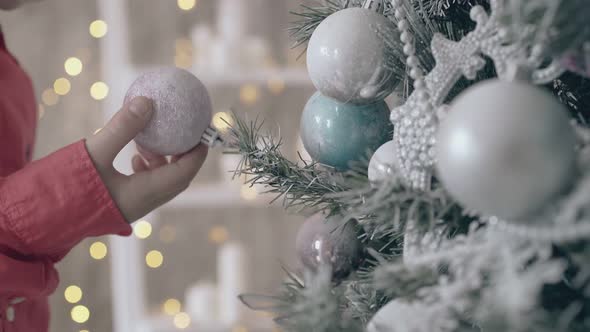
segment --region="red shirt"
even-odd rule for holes
[[[79,141],[35,162],[30,162],[34,143],[37,118],[37,107],[30,79],[7,50],[0,31],[0,332],[23,331],[47,331],[49,320],[48,296],[56,289],[59,279],[54,264],[58,262],[77,244],[84,238],[109,234],[130,235],[131,229],[116,206],[93,164],[86,149],[84,141]]]

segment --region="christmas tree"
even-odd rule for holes
[[[287,159],[281,152],[282,138],[265,134],[261,121],[237,119],[232,129],[232,143],[243,158],[236,174],[246,175],[251,185],[265,185],[289,210],[310,215],[297,236],[297,253],[306,269],[298,274],[285,267],[287,278],[282,288],[272,295],[243,294],[240,299],[252,309],[274,312],[276,322],[287,331],[385,331],[408,332],[466,331],[590,331],[590,176],[590,131],[586,129],[590,99],[590,2],[586,0],[328,0],[301,7],[291,31],[297,45],[306,44],[309,75],[318,91],[307,103],[301,121],[302,140],[313,161]],[[383,99],[392,93],[399,93],[399,105],[389,109]]]

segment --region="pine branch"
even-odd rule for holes
[[[343,306],[341,302],[343,299],[341,287],[334,287],[332,280],[332,274],[329,268],[322,265],[315,274],[307,270],[303,279],[285,269],[289,279],[284,283],[279,295],[268,296],[248,294],[240,295],[240,300],[252,310],[262,310],[270,312],[276,315],[275,322],[288,331],[299,332],[338,332],[342,331],[349,332],[360,332],[363,328],[349,317],[344,317],[341,310]]]
[[[380,239],[387,239],[387,243],[382,243],[383,248],[375,248],[378,252],[382,253],[384,248],[399,240],[403,236],[407,222],[411,220],[427,230],[436,226],[438,220],[445,220],[449,229],[461,228],[470,222],[471,218],[465,217],[462,211],[439,184],[435,184],[432,190],[422,192],[411,190],[395,174],[390,179],[377,184],[361,186],[357,184],[350,184],[346,187],[353,188],[327,196],[336,198],[342,205],[347,207],[345,218],[356,218],[363,227],[366,233],[366,240],[374,243]]]
[[[400,179],[394,176],[390,180],[377,184],[369,184],[366,177],[367,161],[356,162],[350,172],[338,173],[314,162],[308,163],[302,160],[302,165],[291,161],[281,153],[282,139],[276,139],[270,134],[262,135],[263,122],[256,119],[250,122],[235,116],[235,124],[231,128],[231,145],[242,158],[234,175],[246,175],[250,185],[262,185],[268,188],[267,193],[276,195],[275,199],[282,199],[285,208],[293,208],[298,211],[313,210],[325,210],[342,213],[344,219],[357,219],[364,227],[368,241],[374,241],[383,238],[388,239],[387,247],[395,236],[403,234],[405,225],[408,220],[415,220],[426,229],[434,226],[437,220],[444,219],[448,225],[459,226],[465,219],[460,210],[440,185],[435,185],[431,191],[421,192],[412,190],[405,186]]]
[[[314,162],[309,163],[301,159],[302,165],[291,161],[281,153],[282,139],[275,139],[271,134],[265,135],[261,134],[264,122],[257,119],[249,122],[236,116],[235,123],[231,129],[232,147],[243,157],[234,175],[247,175],[249,185],[263,185],[270,189],[265,193],[276,194],[275,200],[282,199],[285,208],[293,208],[300,212],[307,209],[335,211],[342,208],[342,204],[332,195],[349,189],[343,181],[346,177],[355,176],[351,174],[338,174],[329,169]]]
[[[568,107],[571,116],[584,126],[590,125],[590,79],[571,73],[566,73],[554,81],[551,87],[554,94],[564,105]]]
[[[432,18],[438,17],[439,18],[445,18],[452,19],[454,15],[461,12],[468,14],[470,8],[476,5],[486,5],[490,2],[487,0],[413,0],[414,3],[417,8],[426,15]]]
[[[420,289],[438,284],[439,275],[436,270],[422,266],[418,266],[411,268],[400,262],[384,264],[377,269],[375,273],[375,287],[385,292],[388,296],[393,297],[416,298]]]
[[[359,321],[365,326],[377,311],[390,300],[390,297],[386,296],[383,292],[376,290],[372,284],[364,282],[352,281],[346,284],[346,288],[344,296],[346,297],[347,303],[344,311],[353,319]]]
[[[350,7],[357,7],[361,5],[362,1],[358,0],[323,0],[317,1],[315,5],[308,5],[302,4],[300,11],[290,13],[298,17],[298,20],[292,23],[289,29],[290,34],[294,41],[293,47],[297,47],[308,42],[313,32],[316,28],[325,18],[338,11]]]

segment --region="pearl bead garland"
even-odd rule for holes
[[[392,0],[392,5],[400,34],[400,40],[404,43],[403,52],[407,57],[406,62],[410,76],[413,80],[414,92],[405,105],[392,111],[390,120],[399,126],[394,135],[394,140],[400,148],[400,171],[408,180],[410,186],[415,189],[425,190],[429,186],[430,176],[427,169],[431,168],[434,161],[431,148],[427,143],[433,141],[434,137],[429,137],[429,131],[433,134],[434,130],[426,130],[430,125],[434,125],[432,115],[432,107],[429,101],[430,97],[423,71],[420,67],[420,60],[415,54],[414,37],[410,30],[410,24],[406,17],[402,0]]]

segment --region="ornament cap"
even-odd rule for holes
[[[207,145],[210,148],[214,148],[219,146],[223,146],[225,143],[225,139],[222,137],[220,132],[216,129],[210,126],[205,130],[205,131],[202,137],[201,138],[200,143]]]

